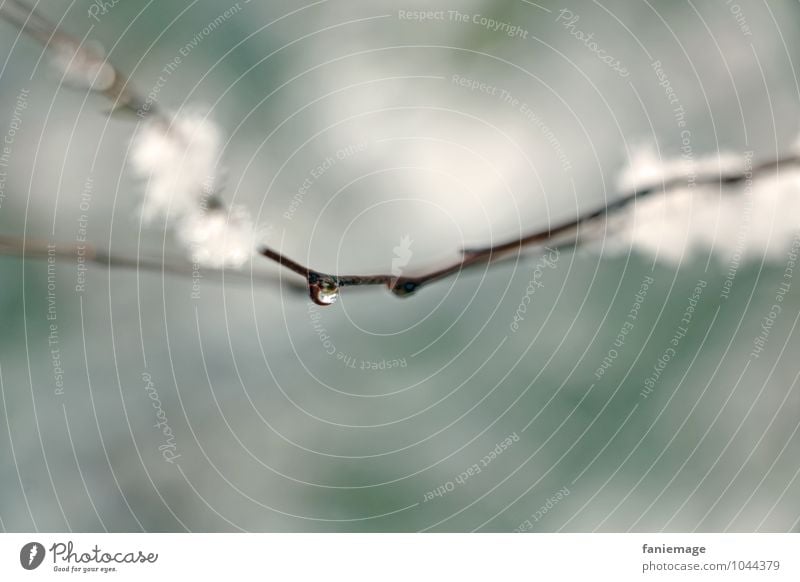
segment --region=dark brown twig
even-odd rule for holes
[[[234,282],[254,282],[264,284],[275,284],[284,283],[293,291],[306,292],[306,286],[298,282],[286,280],[275,274],[253,271],[214,268],[196,265],[180,258],[166,257],[162,259],[122,256],[98,249],[91,245],[70,244],[0,235],[0,255],[26,259],[46,260],[50,257],[65,258],[77,261],[81,259],[87,263],[100,267],[128,269],[186,277],[208,279],[225,279]]]
[[[141,117],[150,116],[166,121],[153,104],[149,103],[133,90],[127,77],[103,55],[82,44],[79,40],[61,31],[33,7],[20,0],[6,0],[0,7],[0,17],[10,23],[45,47],[65,54],[75,61],[107,67],[113,73],[113,80],[109,86],[95,91],[111,100],[111,113],[125,112],[135,114]]]
[[[793,155],[763,162],[745,171],[729,173],[723,172],[694,176],[690,179],[684,176],[669,179],[624,194],[610,204],[571,220],[499,244],[462,250],[460,259],[452,264],[414,276],[376,275],[331,275],[302,265],[271,248],[262,247],[261,254],[304,278],[312,300],[321,305],[329,305],[335,301],[341,287],[385,285],[395,296],[408,297],[422,287],[478,265],[493,263],[533,246],[548,244],[557,249],[579,245],[581,228],[623,209],[637,199],[658,192],[666,192],[690,185],[729,185],[738,183],[758,174],[778,172],[781,168],[800,164],[800,157]],[[86,62],[100,62],[113,70],[114,81],[109,88],[99,91],[113,102],[112,111],[123,109],[136,112],[141,118],[146,114],[152,116],[169,131],[170,120],[160,114],[133,91],[124,75],[103,57],[84,47],[76,40],[58,30],[46,19],[22,0],[7,0],[0,7],[0,16],[37,40],[45,46],[69,50]],[[163,271],[185,274],[186,268],[158,263],[153,265],[140,260],[109,256],[97,252],[92,260],[106,266],[157,268]],[[209,201],[216,207],[223,207],[221,200],[215,193]],[[0,240],[0,252],[8,251]]]
[[[311,299],[317,304],[328,305],[334,302],[340,288],[351,286],[366,286],[377,285],[386,286],[395,296],[406,297],[412,295],[422,287],[450,276],[477,265],[495,262],[515,252],[521,252],[524,248],[548,244],[557,250],[578,245],[581,228],[626,207],[635,200],[654,193],[671,191],[689,185],[689,177],[675,177],[632,191],[603,207],[568,221],[501,243],[489,246],[462,250],[460,259],[452,264],[414,276],[372,275],[334,275],[313,270],[294,261],[268,246],[261,249],[261,254],[300,275],[306,279]],[[763,161],[744,172],[724,172],[693,176],[690,182],[697,186],[722,185],[732,185],[761,174],[776,172],[783,168],[800,165],[800,157],[792,155],[774,160]]]

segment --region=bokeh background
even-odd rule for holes
[[[317,309],[290,289],[207,275],[199,281],[157,272],[92,267],[83,290],[76,292],[77,262],[60,257],[49,280],[46,260],[0,257],[0,526],[6,531],[797,531],[800,518],[800,393],[798,389],[800,289],[791,287],[759,357],[750,356],[787,268],[786,255],[773,262],[752,254],[738,266],[728,298],[722,293],[730,265],[701,250],[673,265],[635,251],[609,254],[600,249],[563,252],[542,269],[544,252],[534,248],[508,263],[461,274],[401,301],[381,289],[347,291],[333,308]],[[679,156],[683,138],[652,63],[659,60],[684,108],[694,154],[753,151],[755,159],[774,158],[789,149],[797,134],[800,105],[796,63],[800,42],[800,7],[796,2],[586,1],[428,1],[109,2],[54,1],[40,7],[69,33],[97,41],[143,94],[153,90],[166,65],[183,56],[158,92],[158,104],[170,110],[203,106],[226,132],[227,200],[250,208],[272,246],[327,272],[387,272],[407,236],[407,272],[455,260],[458,248],[506,239],[601,206],[616,195],[618,175],[637,146],[656,143],[663,156]],[[180,254],[164,223],[140,223],[141,184],[130,175],[127,158],[137,119],[108,118],[103,98],[61,85],[41,47],[0,21],[0,134],[7,135],[21,90],[28,93],[13,136],[0,203],[1,233],[72,244],[83,227],[94,244],[118,253],[151,257]],[[707,282],[687,333],[650,392],[642,391],[673,337],[699,279]],[[647,277],[653,277],[635,324],[603,375],[597,376]],[[588,34],[629,73],[607,67],[573,30]],[[517,331],[510,326],[532,280],[539,281]],[[404,14],[416,10],[443,10],[444,20],[413,21]],[[154,391],[173,438],[167,443],[152,400]],[[459,84],[459,78],[497,87],[503,97]],[[255,259],[245,270],[279,273],[276,267]],[[490,30],[476,14],[519,28]],[[573,28],[564,27],[562,9],[580,17]]]

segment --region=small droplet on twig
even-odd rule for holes
[[[319,275],[315,273],[310,273],[308,277],[308,282],[309,294],[313,302],[321,306],[329,306],[333,304],[338,300],[339,294],[339,287],[335,279],[328,277]]]
[[[412,279],[400,277],[396,279],[388,285],[390,290],[395,296],[402,297],[408,297],[414,294],[418,290],[420,283]]]

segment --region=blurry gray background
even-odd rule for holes
[[[2,330],[0,337],[0,521],[7,531],[388,531],[797,530],[800,513],[800,393],[797,389],[800,289],[791,288],[759,358],[749,356],[784,274],[785,262],[745,261],[738,269],[728,300],[721,297],[728,266],[701,253],[676,268],[636,254],[562,253],[554,267],[533,275],[543,253],[535,249],[507,264],[460,274],[401,302],[382,289],[347,291],[335,307],[312,310],[306,298],[278,288],[206,277],[194,299],[191,279],[155,273],[91,268],[84,292],[76,292],[76,264],[59,258],[55,280],[56,321],[50,320],[46,261],[0,258]],[[100,42],[142,93],[150,92],[166,64],[186,52],[157,97],[164,108],[205,106],[226,132],[227,200],[247,206],[268,230],[268,242],[323,271],[367,273],[388,271],[403,236],[413,239],[408,272],[454,260],[459,247],[503,240],[596,207],[615,195],[618,174],[637,144],[656,142],[664,156],[680,155],[681,135],[652,63],[660,61],[684,107],[695,154],[752,150],[756,159],[774,158],[794,141],[800,115],[795,59],[800,45],[800,6],[795,2],[587,2],[467,1],[446,3],[369,1],[148,3],[123,0],[101,12],[83,0],[50,2],[42,10],[72,34]],[[121,254],[151,256],[178,252],[163,224],[139,225],[140,185],[127,170],[127,145],[137,120],[107,118],[105,100],[59,85],[39,46],[0,22],[0,134],[6,134],[20,90],[30,91],[13,143],[0,208],[2,233],[75,242],[86,180],[94,181],[87,224],[90,241]],[[649,396],[640,393],[671,340],[698,279],[708,282],[689,329]],[[596,377],[647,275],[654,278],[632,331],[604,376]],[[164,459],[164,440],[145,378],[150,377],[173,436],[174,463]],[[602,63],[571,30],[583,31],[630,72],[626,78]],[[516,333],[509,327],[534,275],[541,282]],[[460,85],[454,75],[505,90],[514,102]],[[414,22],[399,12],[444,9],[445,20]],[[475,14],[520,27],[515,37],[486,28]],[[311,172],[318,174],[288,219],[285,214]],[[562,8],[580,16],[572,30],[557,19]],[[63,370],[63,392],[55,386],[54,347]],[[202,30],[232,6],[234,13],[207,35]],[[467,22],[450,18],[449,9],[468,15]],[[258,260],[250,268],[278,272]],[[56,323],[57,344],[47,342]]]

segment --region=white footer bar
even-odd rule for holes
[[[453,580],[458,581],[515,580],[747,580],[800,581],[800,534],[4,534],[0,536],[0,580],[201,580],[225,577],[232,582],[247,579],[282,580],[366,581]]]

